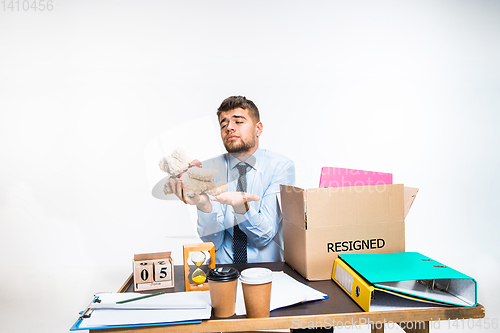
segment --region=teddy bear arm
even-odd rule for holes
[[[227,191],[228,187],[228,185],[226,182],[222,181],[221,181],[216,184],[213,185],[215,186],[206,192],[206,193],[212,196],[216,196]]]
[[[216,169],[205,169],[197,167],[191,167],[193,168],[189,168],[187,172],[189,173],[190,177],[198,180],[207,182],[211,182],[214,177],[219,173]]]

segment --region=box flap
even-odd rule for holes
[[[404,217],[406,218],[407,215],[419,190],[418,188],[406,187],[405,185],[404,190]]]
[[[282,215],[281,202],[281,193],[276,193],[277,201],[277,208],[280,215]]]
[[[288,222],[302,229],[305,229],[305,222],[304,199],[304,190],[300,188],[292,186],[286,185],[280,185],[281,203],[281,207],[286,207],[286,209],[282,209],[282,214],[283,220]]]
[[[306,207],[308,223],[308,229],[319,227],[374,223],[404,221],[404,189],[402,184],[394,185],[379,185],[352,187],[345,187],[314,189],[307,189],[305,193]]]
[[[283,222],[283,234],[285,251],[284,252],[284,259],[291,267],[297,271],[303,276],[307,278],[308,277],[307,266],[308,261],[307,256],[308,251],[306,245],[307,231],[303,228],[294,225],[285,220]]]

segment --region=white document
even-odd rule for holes
[[[89,329],[110,326],[123,326],[147,324],[165,323],[194,320],[209,319],[211,315],[211,311],[210,300],[208,292],[200,292],[195,291],[189,292],[168,293],[123,304],[116,304],[116,302],[142,296],[144,294],[132,293],[107,293],[97,294],[101,303],[95,303],[90,307],[95,309],[91,312],[90,318],[83,319],[78,329]],[[136,308],[129,308],[135,303]],[[167,307],[167,309],[161,309],[162,306]]]
[[[280,308],[303,302],[327,299],[328,295],[321,292],[304,284],[299,282],[285,273],[280,271],[281,272],[273,272],[273,277],[271,295],[271,305],[270,307],[271,311]],[[238,280],[238,285],[236,301],[236,315],[246,315],[245,307],[241,282]]]
[[[122,304],[115,303],[145,295],[137,293],[108,293],[96,294],[101,302],[91,304],[91,314],[89,318],[84,318],[77,329],[85,329],[102,328],[108,326],[130,326],[150,324],[170,323],[195,320],[210,319],[212,311],[209,291],[194,291],[190,292],[184,292],[168,293]],[[327,299],[328,295],[297,281],[284,272],[273,272],[273,276],[271,296],[271,311],[280,308],[303,302]],[[236,304],[236,315],[246,315],[241,282],[238,281]]]

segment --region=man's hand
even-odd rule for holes
[[[212,212],[212,206],[210,200],[206,194],[200,194],[195,192],[193,197],[188,196],[185,192],[185,188],[182,184],[182,182],[179,178],[177,181],[177,185],[172,178],[169,182],[172,190],[175,195],[182,201],[186,204],[196,205],[198,209],[206,213]]]
[[[234,212],[240,214],[245,214],[248,210],[249,207],[247,203],[254,201],[258,201],[260,200],[259,196],[243,192],[225,192],[217,196],[211,198],[212,201],[216,201],[222,204],[225,204],[233,206]]]

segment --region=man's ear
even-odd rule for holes
[[[256,134],[258,138],[262,133],[263,129],[263,125],[262,122],[259,121],[256,125]]]

